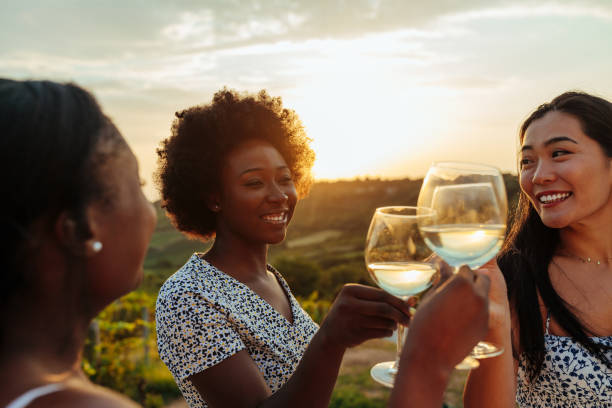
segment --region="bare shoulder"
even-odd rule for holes
[[[140,407],[136,403],[123,395],[103,387],[92,385],[86,386],[72,386],[59,392],[47,395],[36,400],[28,407],[33,408],[63,407],[68,408],[86,407],[91,408],[131,408]]]

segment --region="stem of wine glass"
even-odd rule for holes
[[[397,339],[396,343],[397,347],[397,351],[395,361],[393,365],[390,370],[395,376],[399,368],[400,358],[404,342],[404,339],[407,327],[399,323],[398,322],[397,329]]]
[[[460,363],[455,366],[456,369],[461,370],[470,370],[478,367],[480,364],[477,360],[469,355],[468,354]],[[454,266],[453,269],[453,274],[457,274],[459,272],[460,268],[461,267]]]

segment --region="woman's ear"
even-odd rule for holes
[[[86,241],[84,241],[87,256],[92,256],[102,251],[103,247],[102,237],[103,233],[102,229],[104,224],[103,223],[102,214],[100,211],[99,207],[93,206],[89,206],[86,211],[86,220],[88,231],[88,236]]]
[[[61,245],[77,256],[84,256],[89,257],[99,253],[103,247],[102,241],[98,239],[99,233],[99,224],[93,220],[89,211],[88,211],[84,221],[88,225],[80,225],[71,214],[65,211],[60,214],[55,223],[54,231],[57,238]]]
[[[209,195],[206,199],[206,204],[209,210],[213,212],[217,213],[221,211],[220,200],[220,196],[218,193],[214,193]]]
[[[76,221],[66,212],[62,212],[55,222],[54,229],[55,234],[61,246],[68,249],[72,252],[78,252],[81,241],[78,237],[79,235]]]

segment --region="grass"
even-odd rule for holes
[[[345,356],[329,407],[350,407],[367,408],[386,407],[390,394],[390,389],[386,388],[372,380],[369,373],[372,366],[378,362],[392,360],[395,355],[395,344],[387,340],[370,340],[359,346],[348,350]],[[444,397],[444,402],[448,407],[457,408],[463,408],[462,393],[467,374],[463,371],[454,371],[449,381]]]
[[[395,344],[388,340],[370,340],[359,346],[349,349],[345,354],[337,381],[329,404],[329,408],[381,408],[386,407],[391,391],[390,389],[376,383],[370,376],[370,369],[376,363],[393,359],[395,355]],[[452,375],[444,397],[445,408],[463,408],[462,399],[462,392],[467,372],[455,371]],[[170,407],[175,408],[187,408],[187,404],[177,399]]]

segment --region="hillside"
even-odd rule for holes
[[[314,184],[309,195],[299,202],[289,229],[287,238],[283,243],[271,247],[270,262],[280,269],[297,295],[307,297],[316,289],[323,298],[331,298],[344,282],[370,283],[363,261],[363,250],[365,238],[372,214],[377,207],[391,205],[415,205],[423,179],[382,180],[378,179],[358,179],[349,181],[319,182]],[[145,263],[146,280],[145,287],[152,292],[157,290],[162,281],[184,263],[193,252],[205,250],[208,245],[196,240],[190,240],[176,230],[156,202],[158,222]],[[509,208],[514,208],[518,189],[516,176],[504,175],[509,199]]]

